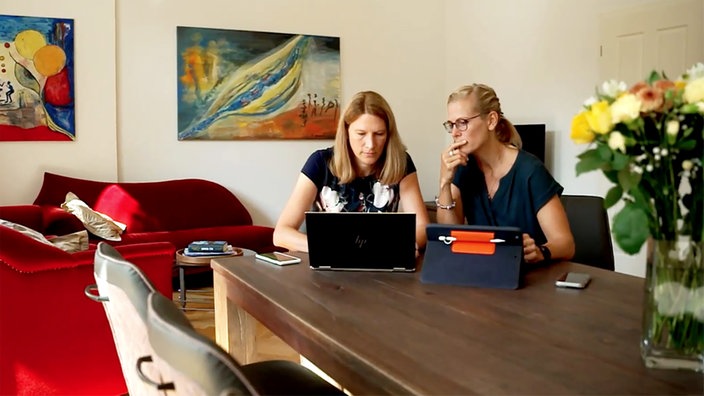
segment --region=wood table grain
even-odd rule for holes
[[[217,342],[243,363],[251,361],[256,347],[253,328],[257,320],[354,394],[445,394],[704,394],[704,377],[701,373],[647,369],[642,363],[639,347],[644,279],[564,261],[527,272],[523,287],[517,290],[484,289],[419,283],[419,273],[319,272],[309,269],[306,254],[295,253],[303,259],[303,264],[281,267],[261,262],[252,257],[220,258],[213,260],[216,334]],[[585,290],[556,288],[553,281],[567,270],[590,273],[593,278]]]

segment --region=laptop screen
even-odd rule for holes
[[[371,213],[349,212],[332,213],[328,212],[306,212],[306,223],[310,265],[313,269],[336,270],[383,271],[403,271],[407,272],[415,270],[415,213]]]

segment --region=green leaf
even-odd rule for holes
[[[696,146],[697,142],[694,140],[684,140],[679,142],[676,146],[682,150],[686,151],[693,150]]]
[[[613,232],[618,246],[625,252],[632,255],[638,253],[649,236],[648,221],[647,215],[633,203],[628,202],[620,212],[614,217],[613,226]]]
[[[610,162],[612,159],[613,152],[612,151],[607,145],[601,144],[596,148],[599,158],[600,158],[605,162]]]
[[[599,155],[596,149],[592,149],[585,152],[578,156],[580,159],[576,166],[576,172],[578,176],[583,173],[591,171],[602,168],[606,163]]]
[[[658,72],[654,70],[652,70],[647,80],[647,82],[650,86],[651,85],[655,82],[662,79],[661,74]]]
[[[682,137],[685,138],[689,137],[693,131],[695,129],[691,128],[683,128],[681,131]]]
[[[629,192],[632,196],[635,202],[639,207],[644,208],[648,208],[649,206],[649,199],[647,198],[647,194],[643,192],[641,188],[634,188],[629,191]]]
[[[698,107],[695,103],[689,103],[691,104],[686,104],[679,108],[680,113],[685,114],[695,114],[699,112]]]
[[[592,148],[592,149],[587,150],[576,156],[580,159],[581,159],[594,156],[597,155],[597,150],[596,148]]]
[[[612,168],[615,170],[620,170],[625,169],[629,162],[630,158],[626,155],[620,152],[614,152],[614,157],[612,163]]]
[[[611,188],[607,193],[604,200],[604,207],[607,209],[611,207],[617,203],[621,198],[623,194],[623,189],[618,185]]]
[[[618,180],[619,184],[623,189],[625,191],[629,191],[633,188],[638,185],[641,179],[642,175],[636,172],[632,172],[628,169],[622,169],[618,174]]]
[[[606,178],[610,181],[615,184],[618,184],[618,172],[614,170],[604,170],[603,173]]]

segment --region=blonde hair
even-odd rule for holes
[[[500,142],[507,144],[512,144],[518,148],[522,148],[522,142],[520,136],[514,126],[503,114],[499,100],[494,90],[486,84],[473,84],[460,87],[449,95],[447,103],[449,104],[456,101],[474,97],[476,105],[476,110],[482,115],[482,119],[492,111],[498,115],[499,119],[495,131],[495,135]]]
[[[338,177],[341,184],[350,183],[359,176],[355,164],[352,159],[354,155],[349,144],[349,125],[363,114],[375,115],[384,121],[387,132],[387,138],[383,152],[374,166],[374,175],[382,184],[391,185],[399,183],[405,175],[407,162],[406,153],[406,148],[401,139],[398,131],[393,113],[389,105],[381,95],[372,91],[365,91],[355,94],[343,112],[338,125],[334,145],[334,151],[330,166],[331,173]]]

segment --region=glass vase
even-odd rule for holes
[[[645,365],[650,368],[681,369],[704,371],[704,267],[702,257],[703,243],[682,239],[677,241],[653,240],[648,241],[648,249],[641,345],[641,352]]]

